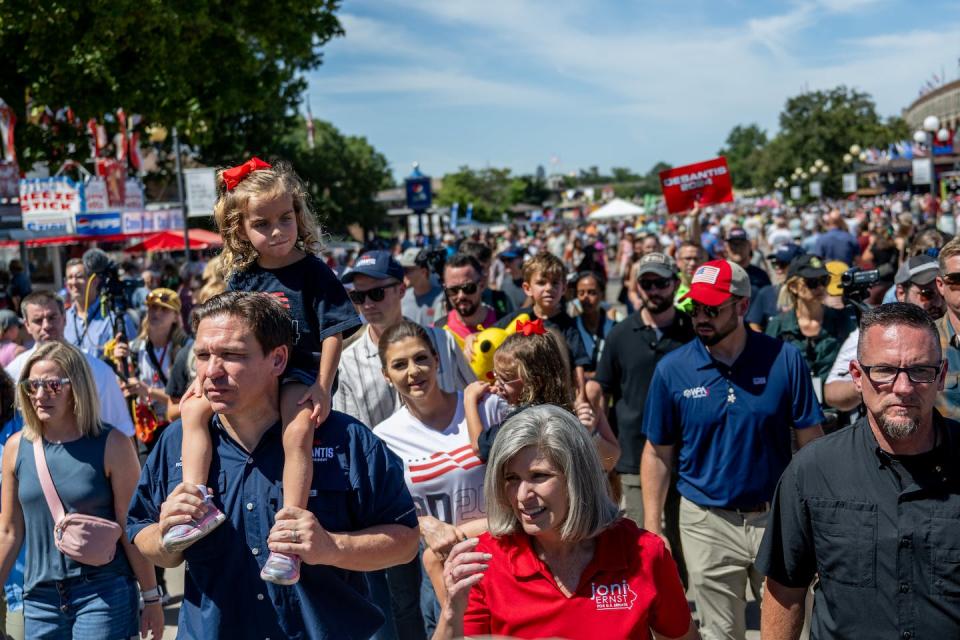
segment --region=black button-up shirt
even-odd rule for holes
[[[765,575],[788,587],[807,587],[817,575],[811,638],[960,638],[960,467],[960,425],[933,412],[938,444],[930,452],[912,456],[893,456],[881,450],[865,418],[851,426],[817,440],[800,450],[784,473],[777,488],[767,529],[756,562]]]
[[[649,387],[656,365],[665,355],[689,342],[695,338],[692,322],[688,315],[678,310],[672,323],[660,331],[645,324],[640,312],[636,312],[614,327],[607,336],[606,343],[598,365],[595,380],[614,401],[613,424],[617,430],[621,453],[616,469],[621,474],[639,474],[640,461],[645,440],[642,433],[643,413]]]

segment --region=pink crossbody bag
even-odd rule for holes
[[[66,556],[82,564],[94,566],[102,566],[111,562],[115,555],[118,541],[122,533],[120,525],[115,522],[95,516],[76,513],[66,514],[55,487],[46,462],[42,439],[38,436],[33,443],[34,458],[42,490],[55,524],[54,529],[54,539],[56,547]]]

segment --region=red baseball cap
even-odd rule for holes
[[[717,306],[728,300],[731,295],[736,295],[742,297],[749,297],[751,292],[749,278],[745,270],[737,264],[722,259],[707,262],[703,264],[695,271],[691,280],[690,290],[681,299],[689,298],[701,304],[712,306]]]

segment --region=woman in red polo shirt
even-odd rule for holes
[[[607,493],[607,480],[589,436],[571,413],[557,407],[546,405],[529,408],[507,421],[496,438],[488,461],[485,482],[489,533],[455,545],[443,570],[449,596],[433,640],[446,640],[461,637],[495,635],[522,638],[562,637],[572,640],[587,638],[648,639],[653,631],[657,638],[699,639],[674,562],[661,539],[622,517]]]

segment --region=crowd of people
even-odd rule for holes
[[[179,270],[189,276],[174,284],[130,263],[124,273],[143,272],[144,283],[117,293],[83,258],[67,261],[63,294],[20,287],[0,316],[0,441],[3,445],[0,515],[0,577],[6,582],[6,633],[15,638],[160,638],[167,595],[163,571],[187,563],[177,637],[445,639],[465,636],[744,639],[747,627],[747,588],[761,604],[764,638],[835,637],[941,638],[960,635],[956,562],[960,547],[960,478],[955,471],[960,393],[960,242],[937,230],[938,203],[905,194],[773,210],[741,202],[671,215],[659,211],[624,224],[561,220],[402,241],[336,259],[325,251],[302,184],[287,163],[252,160],[219,173],[215,219],[225,247],[215,259]]]

